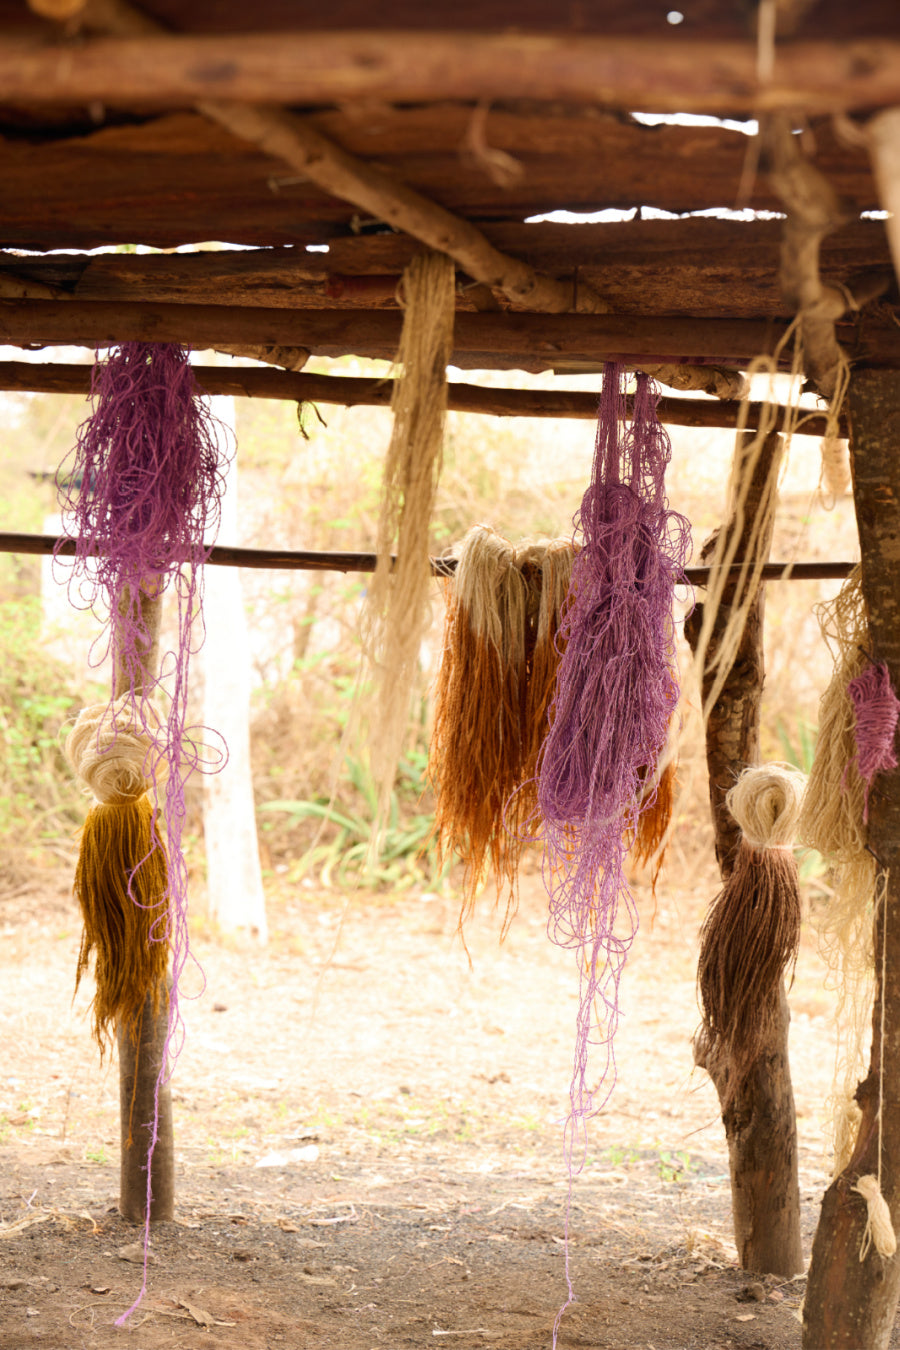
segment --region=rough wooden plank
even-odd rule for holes
[[[613,310],[642,314],[673,313],[746,317],[788,317],[777,279],[781,225],[778,221],[735,222],[699,219],[586,224],[487,224],[483,232],[497,247],[551,274],[584,276],[606,295]],[[391,233],[331,240],[328,253],[310,253],[301,248],[208,251],[185,254],[148,254],[52,255],[42,258],[0,253],[0,280],[7,275],[61,288],[83,300],[193,302],[214,294],[219,303],[286,308],[393,306],[398,279],[417,247],[407,236]],[[829,283],[847,286],[855,295],[879,276],[889,277],[892,261],[881,221],[858,221],[840,230],[822,246],[822,275]],[[462,291],[459,307],[474,308]]]
[[[44,344],[105,346],[124,341],[179,341],[201,349],[222,345],[285,345],[303,347],[320,356],[354,355],[386,359],[394,358],[399,337],[401,315],[385,311],[289,310],[194,305],[0,300],[0,341],[15,345]],[[759,354],[771,353],[787,329],[776,321],[621,315],[487,313],[456,315],[453,363],[486,368],[517,364],[528,370],[617,359],[645,364],[705,362],[741,366]],[[857,330],[853,325],[839,326],[838,337],[857,364],[887,368],[900,367],[900,328],[870,324]]]
[[[90,135],[36,143],[19,139],[0,139],[0,172],[5,186],[1,244],[21,248],[85,248],[131,241],[163,248],[215,239],[256,246],[324,242],[355,224],[372,228],[357,211],[286,171],[282,163],[241,144],[194,114],[182,113],[154,119],[141,126],[106,126]],[[362,122],[338,113],[316,115],[312,123],[353,153],[372,160],[450,210],[479,221],[514,220],[559,209],[592,211],[652,206],[675,212],[736,205],[749,141],[742,134],[722,128],[665,126],[644,127],[584,112],[575,117],[553,109],[525,114],[492,110],[485,129],[488,143],[521,162],[522,177],[503,187],[494,182],[485,166],[461,152],[472,109],[455,104],[421,109],[377,110]],[[867,157],[837,144],[829,128],[816,128],[816,163],[854,210],[874,209],[879,200]],[[756,177],[747,204],[759,209],[779,209],[765,178]]]
[[[426,32],[457,28],[470,31],[500,32],[511,23],[509,0],[428,0],[382,0],[374,7],[370,0],[332,0],[327,9],[328,23],[334,30],[360,28],[404,28]],[[141,7],[169,29],[213,33],[320,29],[324,18],[320,0],[265,0],[250,7],[242,0],[193,0],[189,8],[180,0],[144,0]],[[515,0],[514,23],[520,31],[573,33],[628,34],[666,32],[666,4],[623,5],[620,0],[525,0]],[[818,0],[812,15],[806,14],[797,33],[808,36],[854,37],[900,31],[900,15],[892,0],[862,0],[850,7],[842,0]],[[692,0],[687,11],[692,30],[705,36],[741,38],[754,35],[754,7],[721,0]],[[31,17],[20,0],[0,0],[0,20],[24,30]]]
[[[0,38],[0,84],[9,99],[27,102],[104,102],[124,107],[138,103],[175,107],[216,99],[252,103],[324,105],[379,100],[404,103],[441,99],[488,100],[529,97],[667,112],[744,113],[780,109],[822,113],[868,110],[900,102],[900,42],[888,37],[831,42],[811,39],[778,43],[769,75],[759,78],[756,40],[713,39],[686,34],[575,36],[553,34],[380,31],[364,30],[208,36],[182,35],[93,38],[78,44],[52,44],[12,37]]]

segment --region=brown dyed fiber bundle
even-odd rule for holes
[[[489,867],[495,871],[499,888],[506,885],[512,903],[521,849],[536,827],[536,763],[546,731],[559,657],[555,639],[572,569],[572,546],[568,541],[539,541],[516,548],[487,526],[475,526],[459,545],[457,571],[446,584],[447,610],[442,660],[435,691],[435,718],[428,772],[436,790],[436,831],[443,856],[455,851],[466,865],[464,918]]]
[[[772,764],[746,770],[727,796],[727,803],[743,834],[733,870],[710,909],[702,929],[697,985],[703,1020],[697,1040],[704,1060],[718,1059],[728,1066],[728,1097],[737,1092],[767,1045],[785,972],[795,964],[799,946],[801,913],[797,871],[791,845],[796,829],[805,778],[798,770]]]

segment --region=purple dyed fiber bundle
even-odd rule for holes
[[[875,775],[896,770],[898,762],[894,746],[900,710],[900,703],[893,690],[888,669],[884,662],[870,665],[846,687],[853,706],[856,720],[855,731],[858,770],[866,785],[864,819],[868,821],[869,794]]]
[[[670,442],[655,413],[657,394],[649,378],[638,374],[632,422],[626,423],[623,369],[612,363],[605,367],[592,478],[575,522],[577,554],[559,635],[563,651],[548,733],[539,770],[538,798],[545,845],[545,874],[550,894],[549,932],[556,943],[578,951],[581,991],[570,1115],[565,1132],[569,1166],[580,1167],[577,1152],[583,1159],[585,1117],[607,1101],[616,1080],[613,1042],[618,1016],[618,984],[637,926],[637,912],[623,873],[626,833],[654,799],[644,791],[665,745],[678,694],[675,670],[673,599],[675,585],[682,580],[690,542],[688,521],[668,509],[663,480],[670,455]],[[588,1086],[588,1056],[592,1045],[606,1053],[598,1088]]]
[[[184,1039],[178,1001],[179,980],[189,956],[187,924],[187,869],[181,846],[185,815],[184,784],[193,770],[221,768],[226,755],[199,744],[186,724],[189,664],[203,637],[195,640],[192,627],[202,608],[202,573],[220,518],[226,466],[224,431],[200,398],[186,351],[177,344],[125,343],[94,367],[91,416],[79,427],[76,446],[56,475],[65,530],[78,541],[69,592],[74,604],[91,609],[109,627],[107,644],[93,658],[98,665],[111,652],[118,672],[114,694],[131,708],[130,725],[141,728],[151,748],[145,764],[146,778],[154,780],[152,847],[165,845],[168,859],[164,930],[150,939],[169,943],[172,953],[172,983],[169,996],[169,1031],[157,1088],[157,1112],[150,1128],[150,1159],[158,1137],[158,1090],[169,1077]],[[159,676],[144,667],[152,643],[143,604],[168,590],[175,595],[177,635],[172,649],[162,656]],[[135,1304],[117,1323],[125,1323],[146,1290],[146,1261],[143,1286]],[[145,1247],[149,1243],[150,1173],[149,1165]],[[161,719],[150,699],[155,697],[166,706]],[[156,823],[161,814],[165,836]]]

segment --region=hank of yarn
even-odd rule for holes
[[[784,975],[795,963],[800,941],[801,913],[797,868],[789,842],[797,821],[805,778],[801,772],[782,765],[772,764],[746,770],[725,799],[743,834],[731,874],[710,907],[701,930],[697,985],[703,1021],[695,1043],[696,1060],[711,1069],[717,1059],[728,1069],[723,1108],[734,1099],[767,1046],[774,1027]]]
[[[898,761],[894,748],[894,743],[900,710],[900,702],[894,693],[886,663],[871,664],[848,684],[847,691],[853,705],[856,719],[855,736],[857,748],[857,763],[860,775],[866,784],[864,820],[868,818],[869,791],[876,775],[896,769]]]
[[[866,1203],[868,1212],[866,1225],[860,1250],[860,1261],[863,1261],[873,1245],[880,1256],[887,1258],[893,1257],[897,1249],[897,1241],[892,1222],[889,1208],[880,1188],[878,1180],[873,1174],[861,1176],[851,1189],[862,1196]]]
[[[802,772],[787,765],[771,763],[746,769],[726,797],[727,806],[741,830],[745,841],[752,847],[763,850],[791,847],[797,831],[803,793],[806,785],[806,777]]]
[[[65,741],[65,754],[75,773],[99,803],[113,805],[135,801],[154,786],[159,755],[147,723],[155,720],[157,727],[164,725],[164,719],[150,703],[144,704],[140,717],[136,715],[132,698],[127,693],[112,703],[93,704],[83,708]]]

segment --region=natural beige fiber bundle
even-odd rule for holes
[[[834,657],[834,674],[820,702],[818,737],[797,835],[802,843],[817,850],[835,868],[833,893],[818,923],[820,951],[829,967],[828,986],[837,991],[835,1084],[832,1105],[834,1128],[834,1174],[842,1173],[852,1153],[860,1116],[853,1099],[857,1083],[865,1074],[865,1052],[874,988],[874,962],[872,912],[876,873],[875,860],[866,848],[865,784],[858,771],[854,711],[847,687],[867,666],[868,623],[858,566],[846,581],[835,600],[817,608],[821,632]]]
[[[791,846],[798,820],[806,776],[790,766],[771,764],[745,770],[725,800],[743,834],[732,874],[712,905],[702,928],[697,984],[704,1024],[698,1034],[701,1062],[719,1058],[728,1067],[727,1100],[733,1099],[764,1050],[777,1017],[780,990],[786,971],[794,965],[799,948],[801,912],[797,871]]]
[[[400,345],[396,360],[403,374],[396,380],[392,404],[394,423],[383,474],[382,501],[376,544],[378,562],[367,597],[363,623],[364,647],[374,676],[369,737],[370,758],[382,815],[388,801],[407,728],[421,645],[427,631],[431,583],[429,533],[442,462],[443,435],[447,402],[446,369],[452,350],[455,303],[455,270],[453,261],[442,253],[426,252],[416,255],[403,273],[401,293],[405,309]]]
[[[97,703],[83,708],[66,738],[64,752],[74,772],[99,803],[115,805],[136,800],[153,787],[158,755],[150,736],[136,714],[130,692],[111,703]],[[143,719],[164,727],[165,720],[152,704],[144,702]]]

